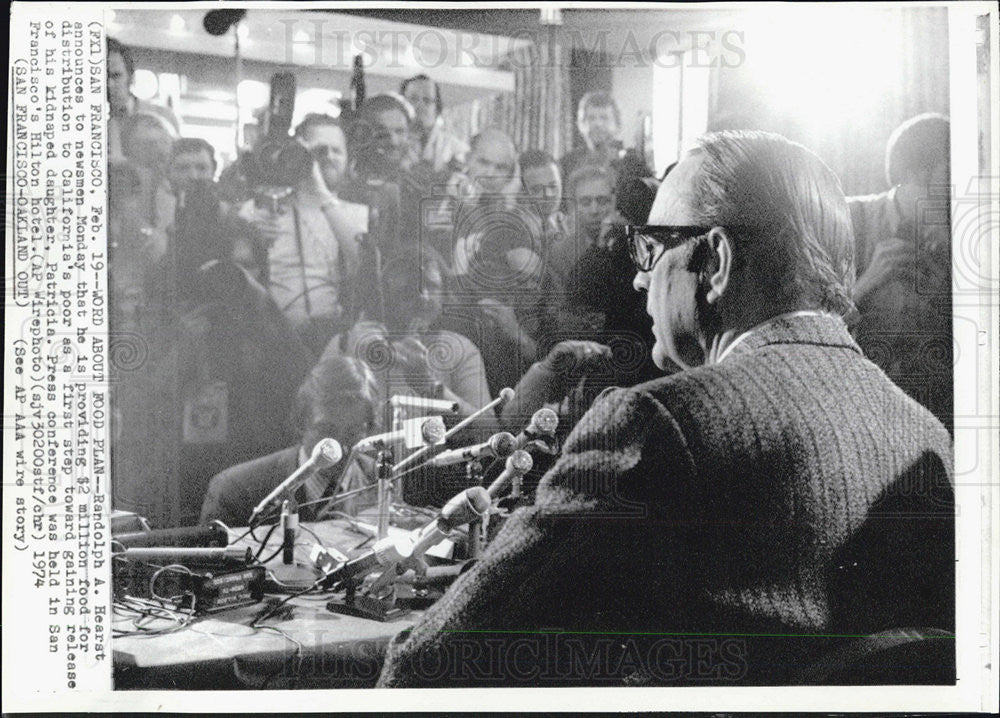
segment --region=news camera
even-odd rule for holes
[[[280,209],[281,205],[292,193],[296,185],[308,176],[313,159],[307,148],[293,138],[290,134],[295,104],[296,82],[293,73],[281,72],[271,76],[269,102],[262,119],[262,133],[258,141],[250,151],[241,155],[239,162],[240,174],[251,192],[257,207],[266,207],[276,214]]]

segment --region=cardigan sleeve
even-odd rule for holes
[[[516,682],[517,675],[482,675],[483,671],[517,670],[503,661],[482,663],[482,648],[491,642],[517,641],[518,635],[551,626],[590,627],[596,610],[613,609],[615,595],[636,595],[622,584],[641,580],[643,562],[650,558],[639,542],[670,503],[671,486],[690,482],[694,466],[679,429],[667,410],[649,394],[630,390],[613,390],[603,394],[570,434],[561,457],[540,483],[534,504],[514,512],[472,569],[462,575],[412,629],[402,632],[392,640],[379,684],[385,687],[446,686]]]

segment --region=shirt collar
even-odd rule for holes
[[[747,339],[752,336],[759,333],[766,328],[778,322],[794,318],[803,317],[815,317],[828,316],[829,314],[820,310],[798,310],[777,315],[766,320],[739,335],[726,347],[723,350],[716,360],[716,364],[720,363],[739,345]]]

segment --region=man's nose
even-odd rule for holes
[[[632,283],[635,290],[640,292],[648,290],[649,284],[649,273],[640,271],[637,271]]]

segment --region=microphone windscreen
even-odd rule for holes
[[[446,432],[446,428],[441,417],[433,417],[421,423],[421,435],[426,445],[434,445],[440,443],[444,440]]]
[[[536,432],[546,434],[553,434],[558,426],[558,416],[555,411],[547,407],[543,407],[535,412],[532,417],[530,424]]]
[[[482,515],[488,510],[491,504],[491,499],[489,494],[485,488],[481,486],[474,486],[466,490],[466,496],[471,507],[477,516]]]
[[[343,450],[339,443],[335,439],[329,438],[324,438],[315,445],[311,457],[318,469],[328,468],[339,463],[343,456]]]
[[[516,448],[516,440],[514,436],[508,432],[500,432],[490,437],[489,441],[490,449],[496,457],[504,458],[513,453]]]
[[[514,398],[515,394],[514,390],[509,387],[504,387],[499,393],[499,397],[505,402],[509,402]]]
[[[507,459],[506,464],[506,468],[521,474],[527,473],[533,466],[533,460],[530,454],[526,451],[520,449],[513,452]]]

